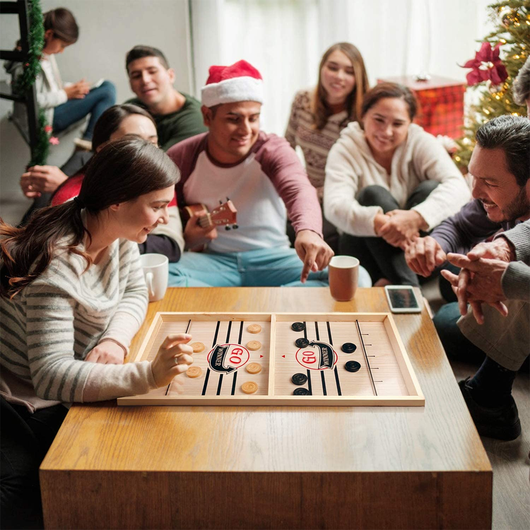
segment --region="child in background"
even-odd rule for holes
[[[45,42],[40,62],[42,69],[36,79],[36,88],[38,105],[41,109],[45,109],[46,120],[52,127],[54,133],[60,133],[90,114],[89,123],[81,139],[76,139],[75,143],[82,149],[90,150],[93,131],[95,124],[102,113],[116,102],[116,91],[114,86],[110,81],[105,81],[100,85],[91,89],[90,85],[83,79],[76,83],[63,85],[57,64],[54,55],[60,53],[78,40],[79,28],[73,15],[67,8],[57,8],[44,13],[44,36]],[[23,72],[23,63],[13,63],[8,71],[12,74],[15,80]],[[15,106],[15,115],[21,107]]]

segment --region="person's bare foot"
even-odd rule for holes
[[[375,282],[374,287],[383,287],[387,285],[392,285],[391,281],[386,278],[381,278]]]

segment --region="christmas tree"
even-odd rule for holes
[[[459,147],[453,158],[462,169],[467,168],[475,142],[475,133],[481,125],[495,117],[508,114],[526,116],[526,107],[516,106],[512,96],[512,84],[528,56],[530,48],[530,0],[507,0],[489,5],[490,17],[497,29],[486,36],[480,50],[474,59],[467,62],[464,67],[473,69],[467,76],[468,90],[474,91],[473,98],[474,102],[469,108],[465,118],[464,136],[456,141]]]

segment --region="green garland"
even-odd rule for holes
[[[16,88],[17,92],[23,94],[27,93],[33,85],[37,76],[41,71],[40,59],[44,45],[44,33],[43,16],[39,0],[29,0],[29,9],[28,16],[29,20],[28,43],[28,54],[26,63],[24,65],[23,75],[17,79]]]
[[[28,5],[28,17],[29,21],[28,38],[28,53],[26,61],[23,68],[23,74],[16,80],[15,90],[17,93],[26,95],[32,88],[38,75],[40,74],[42,69],[40,60],[45,43],[43,17],[41,6],[39,0],[29,0]],[[45,117],[45,113],[43,109],[38,109],[38,119],[37,140],[35,145],[31,146],[31,159],[28,165],[30,167],[36,165],[45,165],[49,152],[49,135],[47,131],[49,128]]]
[[[50,144],[49,135],[46,131],[47,123],[44,110],[40,109],[39,108],[38,119],[37,144],[31,149],[31,159],[28,165],[30,167],[37,165],[45,165],[49,152],[49,148]]]

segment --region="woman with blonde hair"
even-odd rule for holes
[[[293,102],[289,121],[285,136],[293,148],[300,146],[304,155],[308,175],[322,202],[326,162],[329,151],[345,127],[351,122],[359,118],[364,95],[369,89],[368,79],[362,55],[354,45],[346,42],[342,42],[333,45],[325,52],[320,62],[318,82],[316,88],[301,90],[297,93]],[[324,235],[327,242],[336,250],[337,233],[335,227],[324,219]]]

